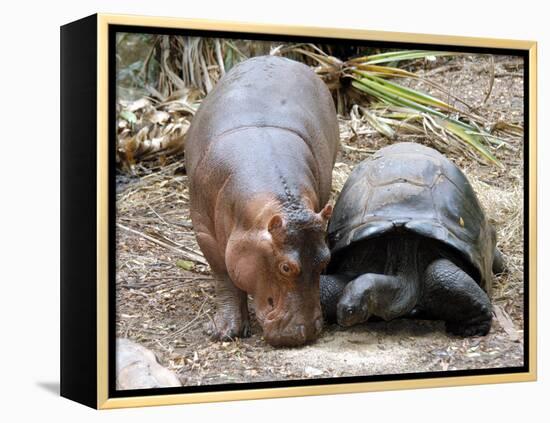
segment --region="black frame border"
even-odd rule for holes
[[[97,56],[97,15],[93,15],[60,27],[60,230],[60,395],[93,408],[97,407],[97,267],[97,143]]]

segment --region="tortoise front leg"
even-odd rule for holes
[[[439,259],[432,262],[427,268],[424,274],[424,289],[423,296],[420,302],[420,308],[435,319],[445,320],[447,331],[460,336],[468,336],[485,335],[490,331],[492,317],[490,300],[487,295],[470,276],[452,262],[446,259]]]
[[[337,319],[339,324],[343,326],[349,326],[364,322],[373,314],[386,320],[390,320],[403,315],[412,310],[417,301],[417,293],[413,284],[406,283],[404,278],[397,276],[389,276],[380,274],[369,273],[360,276],[347,284],[338,303],[337,310]]]

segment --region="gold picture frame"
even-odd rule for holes
[[[95,192],[89,194],[89,199],[97,207],[83,224],[95,228],[94,239],[84,238],[77,240],[64,237],[62,228],[62,266],[69,266],[62,274],[62,395],[98,409],[268,398],[455,386],[515,382],[535,381],[537,377],[537,285],[536,281],[537,217],[537,42],[526,41],[362,30],[244,23],[206,20],[98,14],[84,20],[67,25],[62,29],[62,79],[79,79],[67,67],[72,64],[73,47],[63,37],[77,39],[81,30],[84,38],[89,41],[95,39],[95,117],[94,121],[96,142],[93,148],[95,156],[95,173],[89,177],[95,180]],[[381,381],[217,391],[213,392],[181,393],[113,397],[109,395],[109,346],[113,339],[109,334],[109,295],[110,260],[109,231],[110,186],[108,169],[110,161],[109,154],[109,105],[110,101],[109,78],[113,77],[109,71],[109,27],[130,26],[146,28],[201,30],[273,35],[288,35],[300,37],[325,37],[354,40],[484,48],[521,50],[527,55],[528,71],[528,102],[525,116],[528,123],[528,159],[529,185],[524,188],[528,195],[529,229],[528,234],[529,262],[525,264],[528,272],[528,306],[525,318],[528,322],[528,343],[525,347],[528,370],[515,373],[489,374]],[[77,328],[72,328],[69,320],[79,323],[74,308],[67,304],[77,300],[77,295],[69,286],[75,279],[70,258],[71,250],[78,247],[78,242],[92,242],[94,247],[88,256],[92,278],[95,282],[92,289],[96,296],[88,300],[97,307],[86,316],[79,317],[90,323],[87,334],[80,335]],[[65,145],[62,139],[62,196],[66,199],[67,215],[73,212],[68,207],[74,207],[71,188],[63,189],[64,177],[76,177],[78,172],[71,163],[78,155],[68,147],[69,139],[77,134],[67,130]],[[97,350],[87,358],[91,373],[79,382],[74,374],[84,364],[70,359],[74,346],[92,344]],[[66,113],[62,113],[62,127],[77,125],[72,123],[70,89],[68,84],[61,99],[67,103]],[[66,233],[74,229],[76,224],[62,218]],[[82,49],[93,47],[81,44]],[[95,384],[90,380],[95,373]]]

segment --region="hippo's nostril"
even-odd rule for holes
[[[273,298],[270,297],[267,299],[269,306],[273,308],[274,304]]]

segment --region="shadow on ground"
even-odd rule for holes
[[[47,382],[37,382],[36,385],[51,394],[58,396],[60,395],[60,384],[58,381],[52,382],[54,381],[51,381]]]

